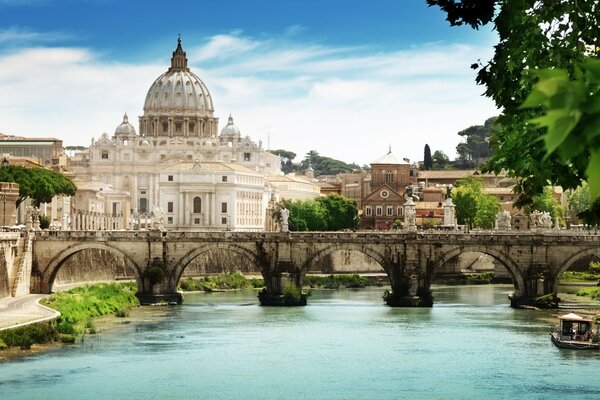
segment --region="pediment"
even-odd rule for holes
[[[363,200],[363,203],[372,202],[386,202],[399,203],[403,204],[407,201],[402,195],[390,187],[386,185],[382,185],[376,189]],[[387,192],[387,196],[385,195]]]
[[[163,165],[172,165],[185,162],[189,162],[191,161],[182,155],[174,154],[176,155],[171,155],[162,159],[158,162],[158,164]]]

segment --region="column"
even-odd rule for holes
[[[216,199],[216,195],[215,193],[211,193],[211,224],[212,226],[216,226],[217,222],[216,213],[217,215]]]
[[[169,117],[168,120],[168,135],[169,137],[173,137],[174,133],[174,130],[173,117]]]
[[[183,121],[183,130],[182,128],[183,135],[184,137],[188,137],[188,136],[189,118],[184,118]]]
[[[202,208],[201,210],[203,214],[203,225],[207,226],[210,224],[209,215],[210,217],[209,198],[209,193],[205,193],[204,198],[202,201]]]

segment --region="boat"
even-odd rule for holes
[[[600,349],[600,344],[598,341],[598,332],[593,333],[593,320],[589,318],[585,318],[573,313],[570,313],[559,317],[560,325],[555,327],[553,331],[550,333],[552,342],[559,348],[583,350],[596,350]]]

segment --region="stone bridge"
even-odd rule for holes
[[[388,304],[399,306],[430,306],[433,301],[429,289],[435,274],[452,258],[466,252],[480,252],[491,256],[505,266],[514,283],[514,295],[511,300],[513,306],[532,304],[537,297],[547,294],[556,294],[560,275],[581,258],[593,256],[600,258],[600,235],[585,232],[548,230],[539,232],[523,231],[500,232],[494,231],[465,233],[461,232],[347,232],[299,232],[287,233],[124,231],[58,231],[38,232],[33,242],[33,256],[31,274],[31,291],[37,293],[50,293],[57,274],[64,262],[73,255],[87,249],[105,250],[123,259],[135,272],[140,301],[144,304],[163,300],[181,302],[181,294],[177,292],[178,282],[189,263],[197,257],[209,251],[225,251],[239,256],[240,263],[252,263],[264,276],[267,294],[280,295],[283,285],[292,284],[301,287],[304,277],[314,263],[338,250],[351,250],[362,253],[379,263],[389,278],[392,290]]]

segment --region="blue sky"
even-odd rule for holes
[[[442,12],[426,6],[425,0],[373,0],[369,2],[348,0],[160,1],[68,0],[0,0],[0,133],[63,138],[65,145],[85,145],[103,132],[113,133],[126,110],[134,122],[141,115],[146,92],[155,78],[166,70],[179,32],[192,69],[209,87],[222,126],[231,112],[242,133],[275,149],[282,148],[298,153],[298,158],[313,149],[326,156],[366,164],[386,153],[389,144],[398,156],[421,160],[425,143],[454,157],[458,131],[497,113],[492,101],[480,96],[484,89],[475,85],[470,63],[490,58],[496,39],[492,31],[448,27]]]

